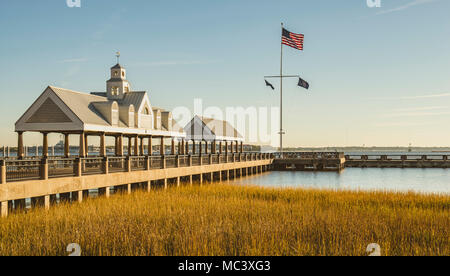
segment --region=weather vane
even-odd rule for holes
[[[116,51],[117,63],[118,64],[119,64],[120,58],[120,54],[121,56],[120,51],[118,51],[117,53]]]

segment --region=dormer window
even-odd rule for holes
[[[116,71],[114,73],[115,78],[116,77],[117,77],[119,73]]]

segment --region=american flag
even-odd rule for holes
[[[304,36],[303,34],[297,34],[290,32],[283,28],[282,35],[282,44],[286,45],[299,50],[303,50],[303,46]]]

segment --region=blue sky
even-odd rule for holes
[[[294,79],[285,82],[285,114],[286,144],[292,146],[342,146],[351,145],[406,146],[410,143],[419,146],[450,146],[450,38],[448,34],[450,27],[450,0],[382,0],[382,8],[369,8],[364,0],[285,0],[279,1],[257,0],[126,1],[112,0],[81,0],[82,8],[67,8],[66,0],[18,1],[2,1],[0,11],[0,78],[1,88],[0,115],[0,144],[15,145],[14,123],[48,85],[52,85],[85,92],[104,90],[110,67],[115,63],[114,53],[118,50],[122,52],[121,62],[128,70],[128,77],[134,89],[150,91],[152,105],[168,108],[186,106],[192,109],[194,98],[202,98],[205,106],[258,106],[279,106],[279,95],[264,86],[263,76],[279,73],[280,37],[280,21],[291,31],[305,34],[305,50],[301,52],[285,47],[284,73],[300,74],[312,85],[309,93],[297,87]],[[37,136],[26,136],[28,144],[38,143]]]

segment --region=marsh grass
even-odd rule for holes
[[[450,196],[384,193],[344,192],[286,189],[273,189],[215,184],[211,186],[174,188],[167,191],[135,192],[131,195],[115,195],[108,199],[104,198],[90,199],[80,204],[57,205],[48,211],[40,209],[30,211],[26,214],[16,214],[0,221],[0,255],[68,255],[66,248],[69,243],[81,244],[82,255],[212,255],[216,256],[231,255],[366,255],[366,246],[371,243],[380,243],[382,255],[450,255]]]

